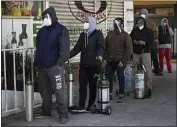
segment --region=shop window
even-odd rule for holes
[[[152,8],[147,8],[149,16],[174,16],[174,8],[172,7],[156,7]],[[134,11],[135,9],[135,14],[138,15],[141,9],[142,8],[135,8]]]
[[[34,20],[41,20],[41,15],[43,11],[43,2],[41,1],[2,1],[1,3],[2,15],[5,16],[34,16]]]

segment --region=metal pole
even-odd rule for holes
[[[32,122],[33,118],[33,87],[32,80],[31,82],[29,77],[26,84],[26,121],[28,122]]]
[[[68,72],[69,77],[69,81],[68,90],[68,102],[69,100],[68,105],[69,107],[73,106],[73,77],[72,68],[69,63],[69,62],[68,60],[69,74]]]

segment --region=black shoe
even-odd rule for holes
[[[122,103],[125,96],[124,94],[119,94],[118,98],[117,103]]]
[[[71,110],[73,112],[78,112],[83,113],[81,112],[86,112],[86,109],[80,106],[76,106],[78,107],[74,107],[76,108]]]
[[[119,94],[119,99],[121,99],[122,100],[125,96],[125,94]]]
[[[69,112],[70,110],[74,110],[78,107],[75,105],[68,108]]]
[[[160,70],[160,68],[157,72],[157,70],[153,70],[153,73],[157,76],[163,76],[163,74]]]
[[[154,74],[157,76],[163,76],[163,73],[161,72],[157,73]]]
[[[35,115],[34,118],[39,119],[46,117],[51,117],[51,113],[46,113],[42,112],[40,113]]]
[[[91,110],[92,106],[88,106],[86,109],[86,112],[91,112]]]
[[[146,92],[144,97],[142,98],[145,99],[151,98],[152,92],[152,90],[150,89],[148,89],[147,92]]]
[[[64,124],[68,123],[68,118],[66,118],[62,117],[64,118],[60,118],[60,124]]]
[[[172,73],[172,71],[169,71],[169,73]]]
[[[155,73],[155,70],[153,68],[152,73]]]

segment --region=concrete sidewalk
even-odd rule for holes
[[[126,98],[124,103],[116,103],[116,99],[115,97],[112,103],[111,102],[113,111],[110,116],[101,114],[95,114],[87,113],[74,115],[70,114],[70,119],[69,123],[64,126],[176,126],[176,65],[173,65],[173,72],[174,73],[170,74],[166,71],[164,72],[164,76],[160,77],[154,76],[153,79],[153,95],[151,99],[143,100],[137,100],[133,99],[133,96],[127,97]],[[5,118],[2,119],[2,122],[7,126],[60,126],[60,124],[58,120],[58,116],[56,112],[56,111],[55,107],[52,111],[52,118],[38,119],[34,119],[34,121],[30,123],[25,122],[25,117],[24,113],[23,113]]]

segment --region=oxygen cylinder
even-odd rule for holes
[[[103,71],[100,75],[98,79],[98,83],[97,87],[98,91],[98,109],[100,109],[102,111],[106,109],[108,107],[110,99],[109,98],[109,83],[107,79],[106,78],[105,74],[102,74],[105,72]]]
[[[68,61],[69,71],[68,72],[69,78],[68,91],[68,107],[74,106],[73,105],[73,75],[72,68],[69,63]]]
[[[142,65],[137,65],[137,70],[135,74],[135,98],[140,99],[144,97],[144,91],[145,87],[144,82],[144,71],[142,67]]]
[[[131,63],[127,63],[127,65],[125,69],[125,87],[126,89],[130,89],[131,87],[131,79],[132,67],[131,69],[132,64]]]
[[[33,96],[34,90],[33,92],[33,87],[32,80],[31,82],[29,77],[26,84],[26,121],[28,122],[32,122],[33,118]]]

